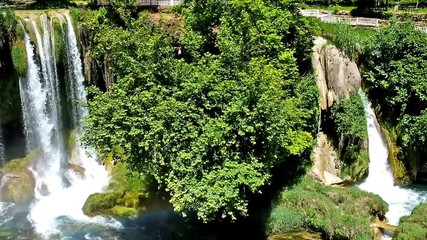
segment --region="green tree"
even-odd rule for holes
[[[120,147],[127,155],[123,158],[133,170],[152,174],[162,188],[170,193],[170,201],[176,211],[182,213],[195,212],[200,219],[207,221],[216,218],[234,218],[247,214],[248,195],[259,193],[261,187],[269,183],[272,168],[306,153],[311,149],[317,116],[317,89],[313,77],[301,77],[297,63],[309,58],[306,54],[311,47],[312,33],[309,22],[303,19],[291,5],[262,1],[234,0],[223,3],[228,5],[222,12],[205,15],[195,11],[192,3],[184,12],[188,14],[186,32],[183,36],[175,36],[161,25],[156,27],[143,15],[138,19],[129,21],[126,27],[118,26],[97,26],[99,33],[94,37],[95,47],[98,57],[109,55],[117,82],[111,88],[109,92],[97,94],[89,104],[90,114],[86,121],[87,125],[86,143],[95,145],[104,156]],[[174,47],[176,42],[182,42],[187,56],[182,59],[178,58]],[[219,19],[208,31],[200,26],[207,23],[203,17]],[[208,7],[206,11],[217,11]]]

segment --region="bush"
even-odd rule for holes
[[[303,179],[301,182],[292,188],[282,192],[281,197],[274,207],[268,220],[266,229],[268,234],[275,234],[290,231],[304,230],[306,228],[323,233],[326,238],[335,239],[373,239],[373,232],[371,226],[371,222],[375,220],[384,218],[384,214],[388,209],[387,204],[378,196],[374,194],[368,193],[354,187],[344,189],[327,186],[323,186],[310,179]]]

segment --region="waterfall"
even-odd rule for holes
[[[61,233],[61,228],[66,228],[71,221],[92,222],[101,220],[90,218],[84,215],[81,209],[88,196],[92,193],[101,191],[109,183],[109,177],[103,166],[96,161],[96,154],[94,150],[85,148],[80,144],[79,138],[82,133],[80,122],[87,115],[88,111],[81,103],[86,103],[86,94],[82,64],[77,46],[77,42],[71,19],[67,13],[54,16],[61,20],[65,17],[67,27],[62,29],[63,37],[66,44],[66,63],[64,67],[68,76],[64,79],[59,76],[56,64],[55,47],[55,31],[52,18],[43,13],[38,19],[25,20],[30,24],[27,24],[34,33],[35,39],[30,39],[30,35],[26,32],[24,38],[27,55],[28,69],[27,75],[19,81],[27,148],[28,152],[33,151],[40,152],[39,157],[34,162],[31,169],[36,181],[35,200],[30,207],[28,219],[33,225],[35,231],[43,238],[58,238]],[[68,128],[75,129],[76,144],[70,149],[65,148],[64,131]],[[70,109],[64,109],[66,104],[61,104],[61,92],[66,92],[60,88],[67,85],[67,97],[66,101],[71,103]],[[72,123],[69,127],[63,120],[62,112],[71,112]],[[75,169],[71,166],[78,166],[79,171]],[[61,80],[68,83],[60,84]],[[40,23],[40,30],[36,23]],[[85,153],[90,152],[90,157]]]
[[[400,187],[394,185],[394,178],[388,162],[388,150],[383,138],[374,112],[371,106],[371,104],[360,89],[359,93],[364,103],[366,118],[367,116],[367,124],[369,143],[369,157],[370,161],[369,166],[369,176],[357,186],[366,191],[378,194],[383,200],[387,202],[389,206],[389,210],[386,214],[387,219],[391,224],[395,225],[399,224],[399,220],[402,216],[409,215],[415,206],[422,202],[427,201],[426,193],[414,190],[415,189]]]
[[[84,85],[85,80],[83,75],[83,71],[81,57],[77,46],[77,42],[74,29],[71,21],[70,16],[66,15],[67,25],[67,62],[69,67],[68,76],[73,81],[70,81],[70,90],[69,88],[72,113],[72,118],[74,126],[79,126],[81,120],[88,114],[86,108],[78,106],[86,103],[86,96],[87,94]]]
[[[4,139],[3,132],[3,130],[0,124],[0,166],[3,166],[4,165],[6,161]]]

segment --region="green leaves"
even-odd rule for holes
[[[365,115],[363,103],[359,95],[356,92],[350,95],[349,99],[343,100],[342,98],[341,102],[335,105],[332,110],[332,115],[337,129],[337,133],[342,136],[347,138],[351,138],[361,140],[367,138],[366,117]]]

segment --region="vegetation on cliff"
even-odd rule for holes
[[[0,124],[15,119],[19,119],[20,110],[18,106],[20,106],[19,88],[16,73],[19,72],[27,66],[26,62],[22,65],[16,67],[11,54],[21,54],[15,49],[17,48],[12,48],[13,42],[15,41],[18,29],[14,11],[6,8],[4,9],[0,9],[0,87],[1,91],[0,98]]]
[[[369,156],[367,146],[367,138],[368,140],[366,121],[366,117],[362,100],[357,92],[353,92],[348,99],[343,99],[332,107],[332,118],[334,126],[335,126],[334,131],[337,135],[338,142],[338,147],[340,154],[340,158],[343,162],[344,166],[342,171],[343,177],[350,176],[353,180],[358,181],[368,176],[369,162]]]
[[[241,215],[247,215],[249,195],[259,194],[261,187],[269,183],[272,169],[291,160],[306,163],[304,159],[298,160],[298,156],[305,155],[311,150],[317,119],[317,90],[313,78],[301,76],[303,64],[309,59],[313,34],[309,20],[301,17],[294,6],[286,1],[282,2],[236,0],[230,1],[216,1],[190,2],[181,10],[185,17],[185,29],[181,35],[176,35],[159,25],[152,24],[144,14],[132,19],[123,11],[119,17],[119,24],[111,20],[108,11],[100,10],[88,15],[87,25],[98,32],[94,37],[96,53],[101,56],[109,55],[116,81],[109,92],[96,94],[89,104],[91,113],[87,120],[86,143],[96,145],[104,157],[118,145],[125,151],[127,166],[136,171],[152,174],[161,188],[170,193],[170,201],[176,211],[182,213],[195,212],[200,219],[207,221],[218,217],[234,219]]]

